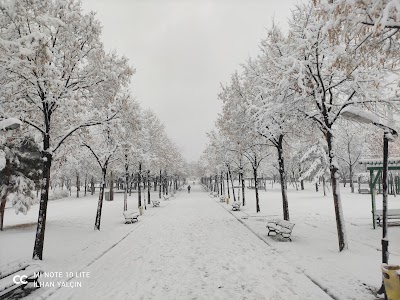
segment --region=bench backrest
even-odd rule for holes
[[[400,209],[388,209],[387,211],[387,215],[390,216],[400,216]],[[376,210],[376,215],[383,215],[383,211],[381,210]]]
[[[295,225],[295,224],[285,220],[281,220],[277,221],[277,224],[285,228],[292,229]]]

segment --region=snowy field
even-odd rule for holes
[[[77,198],[71,197],[49,202],[45,242],[43,268],[47,272],[60,272],[63,278],[41,278],[50,286],[39,289],[29,295],[28,299],[297,299],[377,299],[370,290],[379,286],[381,280],[380,269],[381,253],[380,248],[381,228],[372,229],[370,195],[351,194],[348,188],[342,189],[343,206],[350,249],[339,254],[333,204],[330,196],[323,197],[322,192],[316,193],[310,185],[304,192],[289,188],[289,205],[291,221],[296,224],[293,230],[292,242],[283,242],[267,235],[266,223],[269,219],[280,218],[282,214],[279,184],[260,193],[261,213],[255,214],[254,190],[246,189],[247,205],[238,212],[232,212],[230,206],[208,196],[198,185],[194,185],[190,196],[184,191],[167,201],[162,200],[159,208],[148,207],[136,224],[125,224],[122,214],[123,194],[118,193],[114,202],[104,201],[101,229],[100,233],[93,230],[98,195]],[[25,215],[15,215],[11,209],[6,210],[5,231],[1,232],[0,266],[16,260],[29,260],[32,254],[38,209],[37,204]],[[400,264],[400,227],[389,227],[389,262]],[[390,196],[388,208],[400,208],[400,198]],[[137,193],[128,198],[128,207],[136,207]],[[380,209],[381,195],[376,203]],[[158,198],[158,194],[152,194],[152,198]],[[71,271],[74,278],[67,277]]]

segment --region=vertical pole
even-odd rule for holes
[[[376,211],[375,206],[375,193],[374,176],[374,172],[371,168],[370,170],[370,189],[371,195],[372,209],[373,225],[373,229],[377,228],[376,227],[376,223],[375,214]]]
[[[388,190],[388,143],[387,132],[384,133],[383,164],[383,200],[382,231],[382,263],[387,263],[388,261],[388,246],[389,242],[387,238],[387,204],[388,198],[387,200]]]
[[[382,225],[382,241],[381,239],[382,247],[382,263],[388,264],[388,248],[389,242],[387,236],[387,204],[388,182],[388,139],[387,134],[389,133],[385,131],[384,135],[383,156],[383,202]],[[382,277],[382,284],[380,290],[377,292],[384,292],[386,300],[388,299],[386,293],[384,283]]]

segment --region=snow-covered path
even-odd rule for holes
[[[182,192],[151,217],[132,225],[138,227],[117,245],[89,266],[81,271],[90,272],[90,278],[73,278],[71,282],[79,280],[83,286],[74,289],[62,287],[48,298],[51,299],[223,299],[331,299],[298,270],[291,266],[286,260],[253,234],[203,191],[200,186],[194,185],[190,195]]]

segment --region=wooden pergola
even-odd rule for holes
[[[369,182],[371,198],[372,207],[373,227],[375,230],[376,226],[376,217],[375,192],[376,185],[378,181],[382,174],[383,166],[383,159],[362,159],[359,164],[367,166],[367,170],[369,170],[370,174],[370,178]],[[400,170],[400,157],[395,157],[393,158],[388,158],[388,170]],[[375,171],[377,171],[376,177],[375,175]]]

